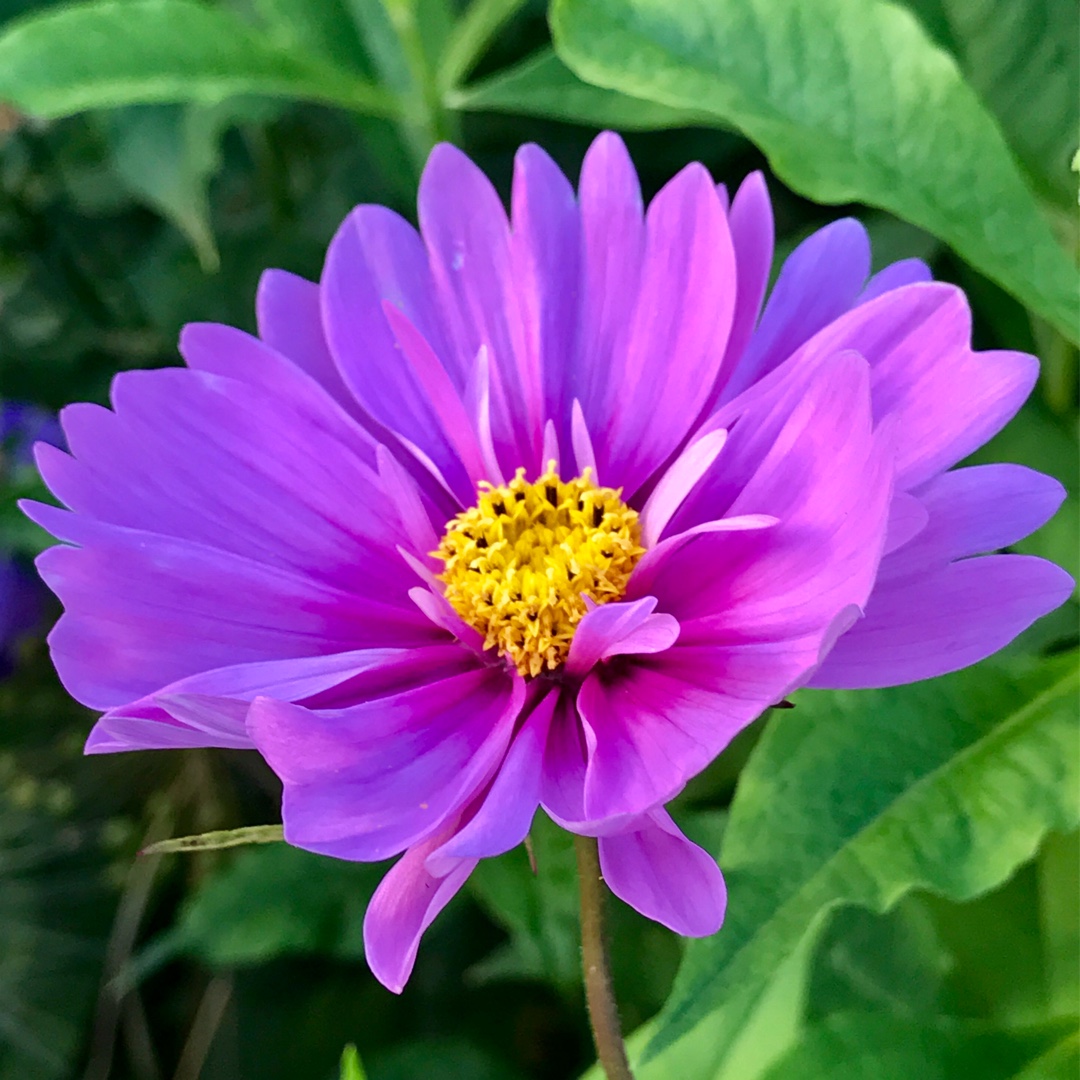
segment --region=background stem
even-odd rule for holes
[[[575,836],[580,893],[583,966],[588,1011],[598,1058],[609,1080],[633,1080],[622,1039],[619,1018],[613,992],[604,929],[604,914],[605,892],[599,864],[596,838]]]

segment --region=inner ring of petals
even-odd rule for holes
[[[440,576],[447,600],[464,621],[484,635],[485,646],[508,658],[524,677],[558,669],[568,657],[575,627],[588,611],[586,598],[599,605],[623,597],[632,569],[644,553],[638,514],[622,501],[621,491],[595,485],[587,468],[581,476],[563,482],[551,461],[546,472],[534,482],[525,481],[525,468],[519,468],[514,479],[502,487],[481,481],[477,504],[450,520],[435,556],[446,564]]]

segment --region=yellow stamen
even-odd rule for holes
[[[621,501],[621,491],[600,487],[592,481],[589,469],[573,480],[561,481],[551,461],[545,474],[533,483],[526,482],[523,467],[508,485],[497,487],[482,481],[477,505],[451,519],[435,556],[446,563],[440,578],[446,585],[446,598],[464,621],[484,635],[486,648],[497,648],[499,655],[508,656],[524,677],[559,668],[567,658],[576,625],[587,612],[585,596],[598,604],[622,598],[633,568],[643,553],[637,513]]]

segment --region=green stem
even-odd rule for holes
[[[609,1080],[633,1080],[626,1054],[613,990],[604,929],[605,890],[599,864],[597,841],[592,837],[575,836],[580,891],[583,969],[588,1010],[599,1062]]]
[[[455,26],[440,60],[437,82],[443,92],[456,88],[470,73],[484,53],[492,39],[506,22],[522,7],[524,0],[474,0]]]

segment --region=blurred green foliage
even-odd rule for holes
[[[626,132],[648,194],[691,159],[731,185],[752,168],[769,168],[781,252],[844,208],[865,219],[875,242],[875,264],[917,254],[972,297],[977,345],[1038,351],[1044,372],[1031,402],[975,460],[1016,460],[1057,476],[1070,492],[1063,513],[1020,547],[1078,572],[1076,222],[1075,218],[1079,7],[1074,0],[556,0],[549,12],[540,0],[100,0],[72,5],[0,0],[0,397],[58,408],[73,400],[104,400],[116,370],[174,363],[177,330],[191,319],[251,326],[255,281],[267,265],[317,278],[328,238],[352,204],[379,201],[411,216],[419,167],[437,139],[458,141],[508,193],[514,149],[533,138],[573,175],[598,126]],[[1049,1080],[1076,1076],[1080,1061],[1080,849],[1077,842],[1076,601],[1024,634],[1002,657],[961,675],[894,692],[798,695],[796,708],[762,719],[684,793],[673,812],[690,834],[722,857],[733,899],[724,932],[689,948],[621,904],[612,903],[613,973],[640,1080],[891,1080],[911,1077]],[[580,986],[573,858],[564,835],[538,820],[530,846],[484,864],[426,936],[414,978],[399,999],[377,986],[362,962],[361,912],[384,869],[324,860],[282,845],[137,858],[138,850],[161,838],[276,820],[278,783],[252,754],[191,752],[80,759],[91,718],[55,682],[40,634],[30,634],[0,693],[0,1080],[240,1080],[572,1078],[592,1061]],[[4,468],[0,555],[28,557],[48,541],[13,508],[15,498],[42,492],[32,468]]]

